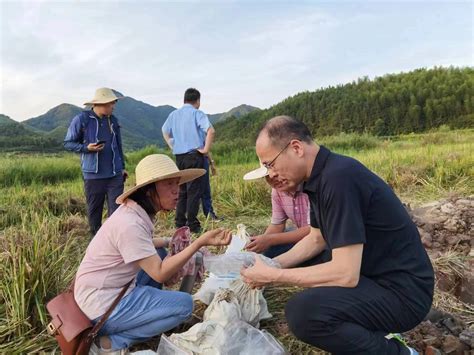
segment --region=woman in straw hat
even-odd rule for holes
[[[158,211],[170,211],[176,207],[180,185],[201,176],[206,172],[202,169],[193,169],[179,170],[174,162],[166,155],[154,154],[146,157],[136,166],[136,185],[118,197],[117,203],[122,204],[111,217],[106,221],[88,247],[77,272],[74,291],[76,301],[84,313],[93,321],[98,321],[110,306],[123,287],[134,278],[141,269],[149,275],[152,280],[161,284],[175,274],[202,246],[213,245],[228,245],[231,239],[231,231],[219,229],[206,232],[181,252],[162,261],[155,248],[163,246],[159,238],[153,239],[154,217]],[[94,344],[93,353],[125,353],[127,348],[134,343],[141,342],[175,327],[191,316],[193,308],[192,298],[189,294],[176,291],[167,291],[152,287],[152,283],[142,284],[133,282],[126,294],[118,304],[100,331],[100,348]]]

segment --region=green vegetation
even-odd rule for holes
[[[8,152],[11,151],[45,151],[58,150],[59,144],[54,138],[37,133],[33,129],[11,119],[7,116],[0,114],[0,151]]]
[[[85,214],[85,205],[78,155],[63,153],[55,155],[10,154],[0,158],[0,287],[0,353],[12,354],[52,350],[55,342],[43,331],[49,319],[45,310],[45,303],[69,284],[88,243],[88,230]],[[451,130],[443,128],[424,134],[411,134],[387,138],[382,138],[368,135],[346,134],[324,137],[318,141],[337,151],[357,158],[387,181],[404,201],[415,204],[455,194],[468,195],[474,193],[474,130]],[[218,213],[227,218],[222,225],[233,228],[239,223],[244,223],[254,232],[261,231],[269,220],[270,210],[269,188],[264,181],[244,182],[241,176],[258,165],[253,147],[236,142],[230,144],[219,143],[215,146],[214,157],[218,165],[218,175],[212,178],[212,186],[214,205]],[[283,314],[278,310],[295,289],[270,288],[267,295],[272,312],[280,320]],[[166,151],[150,146],[127,155],[127,168],[131,173],[140,159],[149,154]],[[294,353],[311,353],[311,348],[288,335],[279,338]],[[172,215],[160,215],[156,225],[161,232],[172,230]],[[262,324],[273,333],[276,328],[276,321]],[[205,222],[204,227],[211,228],[212,222]]]
[[[454,128],[474,128],[474,68],[450,68],[420,69],[406,73],[387,75],[370,80],[365,77],[344,85],[326,88],[311,92],[299,93],[266,110],[255,111],[239,119],[228,119],[215,125],[221,141],[232,140],[236,137],[251,142],[263,122],[276,115],[290,115],[302,120],[307,124],[315,137],[338,134],[342,132],[368,133],[379,136],[396,135],[414,132],[423,132],[444,125]]]
[[[229,150],[228,144],[240,148],[253,144],[254,136],[263,122],[271,117],[282,114],[291,115],[305,122],[316,138],[341,134],[357,133],[383,137],[404,134],[425,132],[445,125],[451,129],[474,128],[474,68],[451,68],[419,69],[408,73],[392,74],[370,80],[365,77],[344,85],[324,88],[311,92],[303,92],[288,98],[266,110],[260,110],[248,105],[241,105],[225,113],[210,115],[211,121],[215,122],[218,141],[225,143],[220,150]],[[0,151],[33,151],[50,152],[63,150],[62,143],[71,119],[82,109],[69,104],[61,104],[42,115],[20,123],[14,121],[0,114]],[[123,145],[127,149],[140,149],[149,144],[164,146],[161,130],[162,125],[174,107],[168,106],[153,106],[125,96],[116,106],[115,114],[119,117],[122,128]],[[249,155],[245,152],[232,152],[232,161],[237,158],[244,159]],[[366,137],[357,137],[365,144]],[[342,141],[347,141],[343,135]]]

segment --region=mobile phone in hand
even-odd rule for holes
[[[104,144],[107,142],[104,140],[100,140],[96,142],[97,145]]]

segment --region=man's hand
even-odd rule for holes
[[[231,230],[226,230],[222,228],[218,228],[220,229],[215,229],[207,232],[201,235],[198,239],[199,243],[203,246],[218,246],[227,245],[230,243],[232,236]]]
[[[247,268],[243,268],[241,271],[242,280],[248,284],[252,288],[259,288],[268,284],[272,283],[276,278],[280,270],[276,268],[271,267],[264,263],[259,256],[256,256],[254,266]]]
[[[124,169],[123,171],[122,169],[123,180],[125,181],[127,180],[129,176],[128,172]]]
[[[216,176],[217,175],[217,171],[214,161],[210,161],[210,168],[212,176]]]
[[[89,145],[88,143],[87,149],[92,152],[97,152],[102,151],[105,145],[104,144],[90,143]]]
[[[208,154],[208,150],[206,150],[203,148],[201,149],[197,149],[198,152],[201,153],[201,154],[206,156]]]
[[[251,242],[246,245],[245,248],[248,252],[249,251],[257,253],[261,253],[268,249],[268,248],[272,246],[271,237],[268,235],[258,235],[260,236],[256,236],[250,237]]]

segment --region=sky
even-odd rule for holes
[[[25,2],[0,0],[0,112],[18,121],[38,116],[60,103],[70,103],[79,106],[93,97],[96,87],[110,87],[126,95],[155,106],[168,104],[180,108],[185,88],[196,87],[201,93],[201,109],[208,113],[224,112],[243,103],[265,109],[301,91],[312,91],[332,85],[343,84],[364,76],[374,77],[423,67],[444,66],[474,66],[473,23],[473,2],[345,1],[187,1],[31,1]]]

